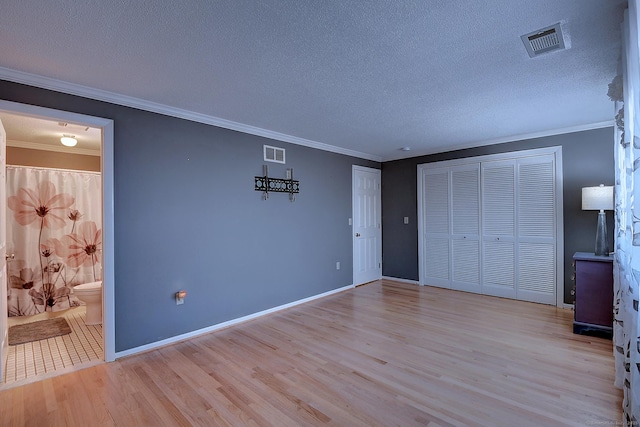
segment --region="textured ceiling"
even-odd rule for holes
[[[607,85],[615,75],[620,46],[620,25],[626,0],[413,0],[407,1],[221,0],[144,1],[106,0],[4,0],[0,11],[0,78],[20,82],[22,73],[34,74],[24,81],[36,81],[39,76],[70,84],[80,91],[85,87],[166,106],[168,111],[195,112],[199,118],[214,118],[291,137],[363,153],[363,157],[387,160],[556,132],[597,127],[612,121],[613,105],[606,96]],[[529,59],[519,36],[560,21],[568,31],[569,49]],[[410,152],[399,151],[400,147],[412,147]]]

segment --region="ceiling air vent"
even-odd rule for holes
[[[535,57],[552,51],[565,49],[565,43],[560,22],[553,25],[522,36],[520,36],[530,57]]]

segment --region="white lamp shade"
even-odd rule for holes
[[[586,187],[582,188],[582,210],[613,210],[614,205],[613,186],[607,186],[602,185],[595,187]]]

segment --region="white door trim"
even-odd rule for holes
[[[357,251],[355,230],[356,220],[356,208],[357,204],[356,197],[356,176],[357,172],[375,173],[378,177],[379,186],[377,190],[377,202],[376,207],[379,217],[378,231],[376,239],[377,239],[377,247],[380,248],[379,261],[379,274],[372,280],[376,280],[382,278],[382,232],[381,209],[381,170],[379,169],[355,165],[353,165],[352,168],[352,249],[353,278],[352,276],[353,285],[358,285],[369,281],[358,283],[362,281],[357,279],[356,274],[358,262],[357,261]]]
[[[4,377],[6,364],[8,357],[8,310],[7,306],[8,286],[8,276],[6,244],[6,212],[7,208],[6,203],[6,133],[2,123],[0,120],[0,168],[4,168],[0,172],[0,212],[0,217],[3,218],[0,227],[0,288],[0,299],[0,313],[5,313],[0,318],[0,384]]]
[[[115,310],[114,233],[114,120],[36,106],[8,101],[0,100],[0,111],[58,121],[88,125],[102,129],[102,151],[101,155],[103,211],[103,324],[104,356],[106,363],[115,360]],[[8,313],[0,313],[5,317]]]

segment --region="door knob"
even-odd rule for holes
[[[356,233],[355,235],[356,237],[360,237],[360,233]]]
[[[6,261],[10,261],[15,259],[15,255],[14,254],[8,255],[9,254],[5,255],[5,259]]]

